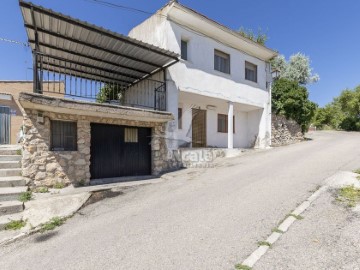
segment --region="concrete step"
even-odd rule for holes
[[[26,184],[26,180],[25,180],[20,176],[12,176],[8,177],[0,177],[0,188],[3,187],[8,187],[25,186]]]
[[[18,201],[1,201],[0,204],[0,216],[2,216],[17,213],[23,211],[24,207],[24,205],[22,202]]]
[[[0,161],[21,161],[22,157],[21,155],[0,155]]]
[[[9,149],[11,148],[7,149],[6,148],[4,149],[0,148],[0,155],[14,155],[21,156],[21,151],[20,147],[19,149],[11,149],[13,148]]]
[[[0,169],[6,169],[17,168],[21,168],[21,163],[18,161],[0,161]]]
[[[23,171],[19,168],[15,168],[11,169],[0,169],[0,177],[17,176],[21,176],[21,171]]]
[[[28,187],[4,187],[0,188],[0,201],[7,201],[18,200],[20,195],[22,192],[26,192],[28,189]]]
[[[21,212],[19,213],[17,213],[8,215],[0,216],[0,230],[4,230],[6,225],[7,224],[12,221],[22,220],[23,218],[23,213]]]

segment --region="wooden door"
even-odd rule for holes
[[[206,147],[206,110],[196,109],[192,109],[192,147],[196,148],[197,147]]]

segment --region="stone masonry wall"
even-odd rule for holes
[[[136,121],[75,115],[54,113],[50,112],[43,112],[44,120],[43,124],[37,122],[37,117],[38,111],[27,109],[24,118],[24,125],[23,158],[22,162],[23,170],[23,176],[27,181],[29,185],[38,186],[46,186],[51,187],[58,183],[77,186],[82,185],[89,185],[91,176],[90,173],[90,153],[91,135],[90,123],[98,123],[133,126],[152,128],[153,133],[152,146],[152,171],[153,175],[158,175],[166,171],[178,168],[178,164],[168,153],[165,135],[166,124],[160,123]],[[50,151],[50,120],[74,121],[77,122],[78,135],[77,139],[78,151]]]
[[[279,146],[286,145],[298,142],[304,140],[304,137],[301,131],[301,128],[294,120],[286,119],[286,117],[281,115],[272,115],[272,146]]]

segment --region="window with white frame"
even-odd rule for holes
[[[250,81],[257,82],[257,65],[251,63],[246,61],[245,64],[245,79]]]
[[[215,50],[214,53],[214,69],[221,72],[228,74],[230,74],[230,55],[225,53],[218,50]]]

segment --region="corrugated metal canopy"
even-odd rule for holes
[[[133,84],[179,61],[179,55],[177,54],[137,40],[76,19],[64,15],[28,2],[19,1],[30,45],[35,52],[48,56],[49,61],[43,60],[42,64],[44,69],[52,70],[56,69],[62,72],[72,72],[72,74],[90,79],[121,82],[125,85]],[[56,64],[49,60],[56,59]]]

